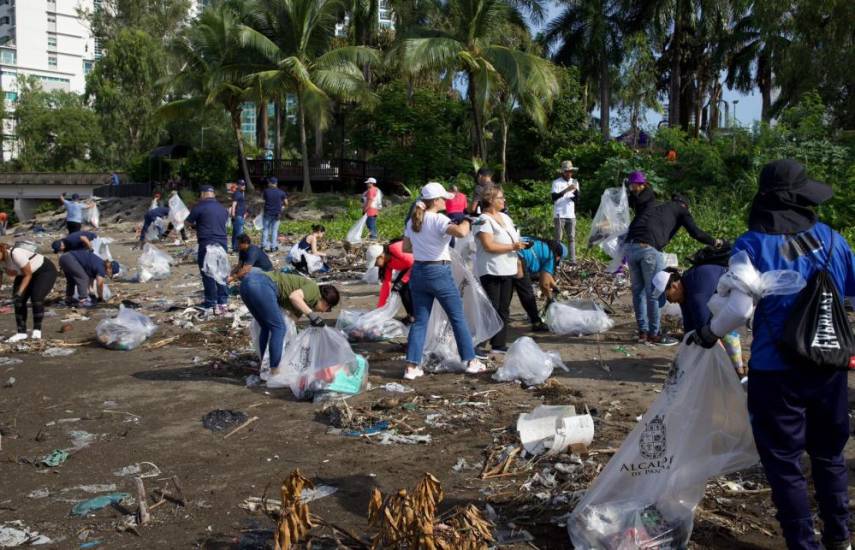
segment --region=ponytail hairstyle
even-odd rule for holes
[[[436,199],[420,199],[416,202],[416,206],[411,217],[412,230],[417,233],[421,231],[426,211],[432,207]]]

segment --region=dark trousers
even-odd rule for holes
[[[514,276],[503,276],[485,275],[480,277],[481,284],[503,323],[502,327],[497,334],[492,337],[490,341],[492,348],[505,348],[507,344],[507,335],[510,313],[510,304],[512,296]]]
[[[204,292],[204,298],[203,307],[208,309],[213,308],[217,305],[227,305],[229,296],[228,287],[224,284],[218,284],[214,278],[201,271],[204,264],[207,248],[207,244],[214,244],[221,247],[225,250],[228,248],[222,243],[198,243],[197,261],[202,279]]]
[[[519,300],[522,306],[526,312],[532,325],[538,325],[541,321],[540,315],[538,308],[534,291],[530,276],[526,274],[521,278],[513,278],[513,288],[516,292]]]
[[[809,455],[820,517],[823,522],[823,541],[848,541],[848,520],[847,467],[842,453],[849,436],[847,372],[823,372],[810,366],[800,370],[767,372],[752,371],[748,383],[748,407],[756,445],[770,485],[778,519],[789,549],[814,550],[819,548],[814,535],[814,527],[806,481],[801,466],[801,459],[805,451]]]
[[[406,312],[409,317],[413,317],[413,308],[412,299],[408,282],[401,285],[400,297]]]
[[[57,269],[49,259],[45,258],[42,266],[33,273],[29,284],[21,295],[21,298],[15,301],[15,316],[18,333],[25,333],[27,324],[27,302],[31,301],[33,313],[33,330],[41,330],[45,311],[44,300],[53,288],[58,275]],[[13,281],[13,294],[18,296],[18,290],[22,281],[23,277],[19,275]]]
[[[82,226],[81,222],[77,222],[67,221],[66,224],[67,230],[69,234],[75,232],[80,231],[82,227]]]
[[[76,289],[78,301],[88,298],[91,281],[89,274],[85,270],[76,257],[71,254],[62,254],[59,260],[59,264],[63,271],[66,281],[66,289],[65,296],[67,301],[73,300]]]
[[[232,218],[232,236],[231,240],[232,246],[232,251],[235,252],[237,251],[237,241],[238,237],[244,233],[244,218],[243,215]]]
[[[174,225],[170,222],[167,227],[165,231],[161,237],[163,239],[167,238],[174,229]],[[182,241],[186,241],[187,239],[186,231],[183,225],[179,231]]]

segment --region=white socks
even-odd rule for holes
[[[7,343],[13,343],[18,342],[24,340],[28,338],[28,335],[25,333],[16,333],[15,335],[7,339]]]

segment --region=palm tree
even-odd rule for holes
[[[240,47],[239,36],[241,26],[235,14],[226,5],[204,10],[196,21],[183,32],[172,46],[176,51],[176,58],[184,60],[177,72],[168,78],[174,94],[182,97],[159,108],[159,115],[166,119],[178,118],[189,112],[210,108],[216,105],[226,110],[229,116],[237,145],[240,165],[248,190],[253,190],[245,155],[241,123],[242,104],[251,96],[252,90],[242,72],[250,67],[244,64],[247,57]]]
[[[296,93],[303,174],[303,190],[311,193],[306,125],[309,118],[317,127],[326,128],[330,122],[333,99],[373,101],[360,67],[377,62],[379,58],[375,50],[360,46],[330,47],[337,16],[341,12],[342,4],[337,0],[253,0],[247,5],[248,23],[241,28],[240,39],[242,44],[258,52],[265,60],[266,66],[254,72],[253,77],[272,89]]]
[[[472,112],[476,154],[484,164],[488,156],[486,130],[491,98],[502,85],[510,91],[521,94],[530,87],[538,86],[551,99],[558,87],[550,65],[537,56],[498,43],[503,33],[510,27],[525,28],[523,15],[505,0],[450,0],[443,8],[444,25],[438,29],[420,29],[416,34],[421,36],[405,38],[398,43],[392,53],[400,67],[412,76],[429,69],[446,71],[448,76],[459,73],[464,74],[467,85],[467,96]]]
[[[547,25],[544,38],[548,45],[558,45],[552,60],[564,66],[578,65],[583,83],[595,85],[599,90],[600,127],[603,137],[608,139],[610,132],[610,108],[611,108],[613,68],[620,66],[623,56],[623,37],[628,23],[632,18],[628,15],[629,9],[622,0],[562,0],[561,4],[563,8],[560,14]]]

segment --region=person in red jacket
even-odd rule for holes
[[[380,270],[380,276],[382,283],[377,308],[385,305],[392,291],[399,293],[408,316],[408,321],[412,321],[412,303],[409,288],[410,273],[414,263],[413,254],[403,252],[403,240],[393,240],[387,245],[371,245],[366,252],[368,266],[377,266]],[[396,270],[398,272],[393,283],[393,274]]]

